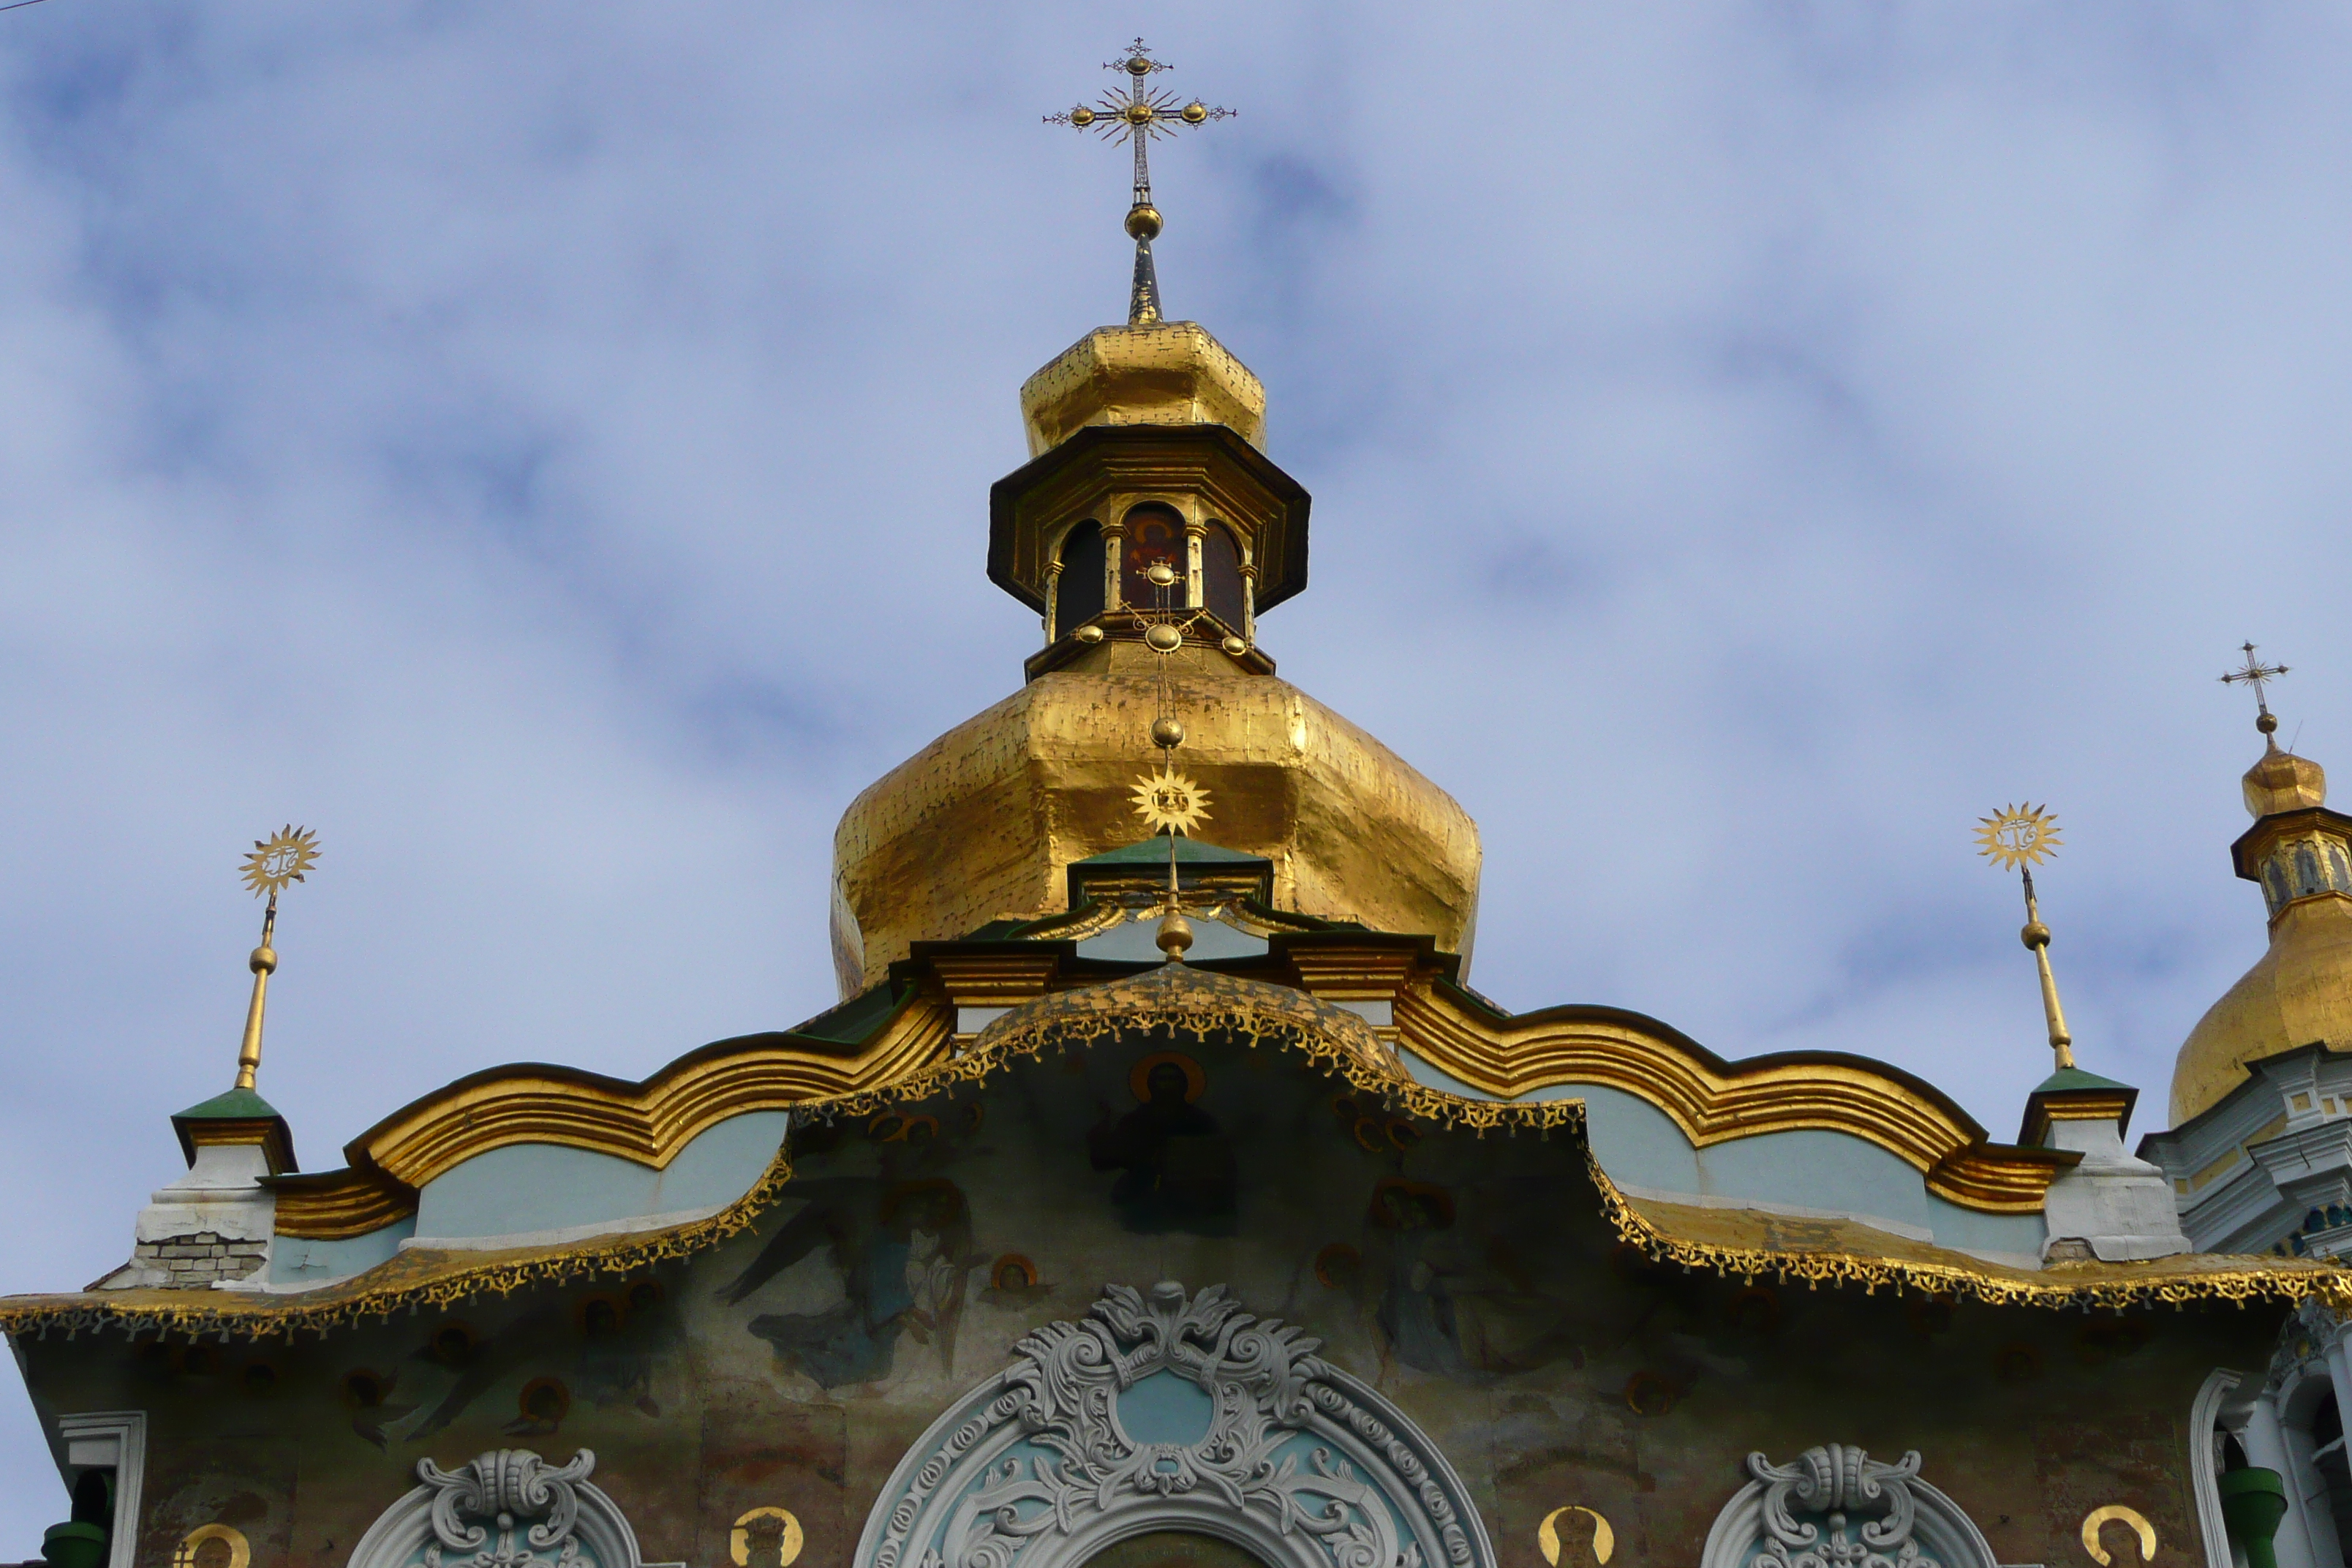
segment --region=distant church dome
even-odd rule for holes
[[[2352,1051],[2352,818],[2326,808],[2326,774],[2321,766],[2266,742],[2265,754],[2243,775],[2243,801],[2256,823],[2231,847],[2237,875],[2262,885],[2270,918],[2270,950],[2199,1020],[2179,1053],[2170,1094],[2171,1123],[2177,1128],[2220,1101],[2246,1079],[2246,1063],[2315,1041]],[[2266,738],[2276,724],[2265,710],[2262,728]]]

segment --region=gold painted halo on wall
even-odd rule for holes
[[[235,1527],[217,1522],[207,1522],[188,1532],[175,1547],[172,1560],[173,1568],[196,1568],[201,1547],[216,1541],[224,1543],[227,1555],[226,1568],[248,1568],[251,1553],[247,1538]]]
[[[803,1527],[792,1510],[776,1506],[761,1506],[747,1510],[735,1521],[730,1535],[730,1557],[737,1568],[751,1568],[751,1526],[756,1521],[772,1519],[780,1522],[781,1530],[778,1545],[779,1556],[776,1568],[789,1568],[802,1553],[805,1541]]]
[[[1150,1100],[1150,1079],[1154,1069],[1162,1065],[1174,1065],[1183,1071],[1186,1080],[1185,1100],[1187,1103],[1196,1102],[1206,1088],[1206,1072],[1193,1058],[1181,1052],[1159,1052],[1141,1058],[1130,1070],[1129,1081],[1131,1093],[1139,1102],[1147,1103]]]
[[[1573,1512],[1585,1514],[1593,1521],[1592,1552],[1596,1563],[1606,1565],[1613,1553],[1614,1532],[1608,1520],[1598,1511],[1583,1505],[1567,1505],[1554,1510],[1542,1520],[1538,1531],[1538,1545],[1546,1562],[1557,1568],[1562,1553],[1562,1542],[1556,1526],[1561,1515]]]

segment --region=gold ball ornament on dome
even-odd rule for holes
[[[1095,110],[1083,106],[1076,106],[1068,112],[1068,122],[1075,127],[1083,129],[1092,125],[1097,117]]]
[[[1127,105],[1121,112],[1124,120],[1131,125],[1147,125],[1155,120],[1157,111],[1150,102],[1139,100]]]
[[[1184,107],[1181,112],[1185,123],[1198,125],[1203,123],[1210,114],[1206,105],[1198,100]]]
[[[1172,653],[1183,644],[1182,632],[1175,626],[1164,622],[1152,624],[1146,631],[1144,638],[1146,645],[1155,652],[1162,655]]]
[[[1185,738],[1185,731],[1181,721],[1172,717],[1163,717],[1155,721],[1151,727],[1150,735],[1154,744],[1163,749],[1172,749],[1181,745]]]
[[[2011,805],[1983,819],[1976,837],[1980,853],[2007,869],[2039,864],[2063,845],[2055,819],[2042,806]]]
[[[1238,657],[1247,652],[1249,646],[1246,641],[1237,635],[1228,635],[1223,641],[1221,646],[1223,651],[1229,655]]]
[[[1139,79],[1150,73],[1154,68],[1154,63],[1145,55],[1139,52],[1131,56],[1124,62],[1124,68],[1130,75]]]
[[[1098,644],[1104,639],[1104,630],[1097,625],[1089,624],[1078,627],[1073,635],[1077,642],[1087,645]]]
[[[1174,569],[1165,562],[1155,562],[1148,568],[1146,575],[1149,582],[1157,586],[1171,586],[1177,580]]]
[[[1180,914],[1171,911],[1162,918],[1155,936],[1155,943],[1171,962],[1181,962],[1182,955],[1194,942],[1193,931],[1188,921]]]
[[[1148,240],[1158,237],[1162,228],[1162,219],[1156,208],[1145,203],[1131,207],[1125,220],[1126,232],[1136,240]]]

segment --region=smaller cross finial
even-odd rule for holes
[[[1137,37],[1118,58],[1104,67],[1126,79],[1117,89],[1103,93],[1094,105],[1083,104],[1045,118],[1045,122],[1094,131],[1107,141],[1131,144],[1134,168],[1131,205],[1124,226],[1138,245],[1129,314],[1130,325],[1151,324],[1162,319],[1150,242],[1162,229],[1162,218],[1151,201],[1147,153],[1149,141],[1212,121],[1231,118],[1235,111],[1193,100],[1181,105],[1172,92],[1150,90],[1146,84],[1150,77],[1171,67],[1152,58],[1144,39]]]
[[[2256,658],[2256,645],[2249,641],[2241,646],[2246,658],[2243,668],[2219,677],[2222,684],[2250,684],[2257,699],[2258,710],[2257,729],[2267,737],[2275,731],[2277,721],[2267,707],[2265,683],[2288,673],[2288,668],[2282,664],[2263,665]]]

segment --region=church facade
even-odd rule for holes
[[[1475,826],[1442,788],[1275,671],[1258,622],[1307,585],[1309,497],[1265,452],[1263,388],[1202,327],[1160,320],[1140,232],[1136,320],[1090,333],[1023,387],[1030,458],[992,489],[987,573],[1042,624],[1018,689],[878,781],[848,808],[836,837],[832,931],[840,1000],[798,1027],[705,1045],[636,1083],[543,1067],[486,1069],[392,1113],[313,1173],[251,1080],[173,1119],[189,1171],[141,1214],[125,1266],[86,1289],[0,1302],[74,1515],[44,1547],[56,1568],[1963,1568],[2116,1562],[2342,1568],[2352,1508],[2339,1410],[2352,1406],[2337,1233],[2352,1236],[2352,1096],[2325,1007],[2257,1039],[2233,1013],[2185,1053],[2173,1129],[2125,1151],[2137,1091],[2074,1067],[2042,1085],[2007,1142],[1910,1073],[1830,1052],[1727,1062],[1660,1021],[1599,1005],[1507,1014],[1469,985],[1481,850]],[[2280,778],[2240,857],[2297,930],[2347,919],[2352,888],[2313,778],[2264,759]]]

